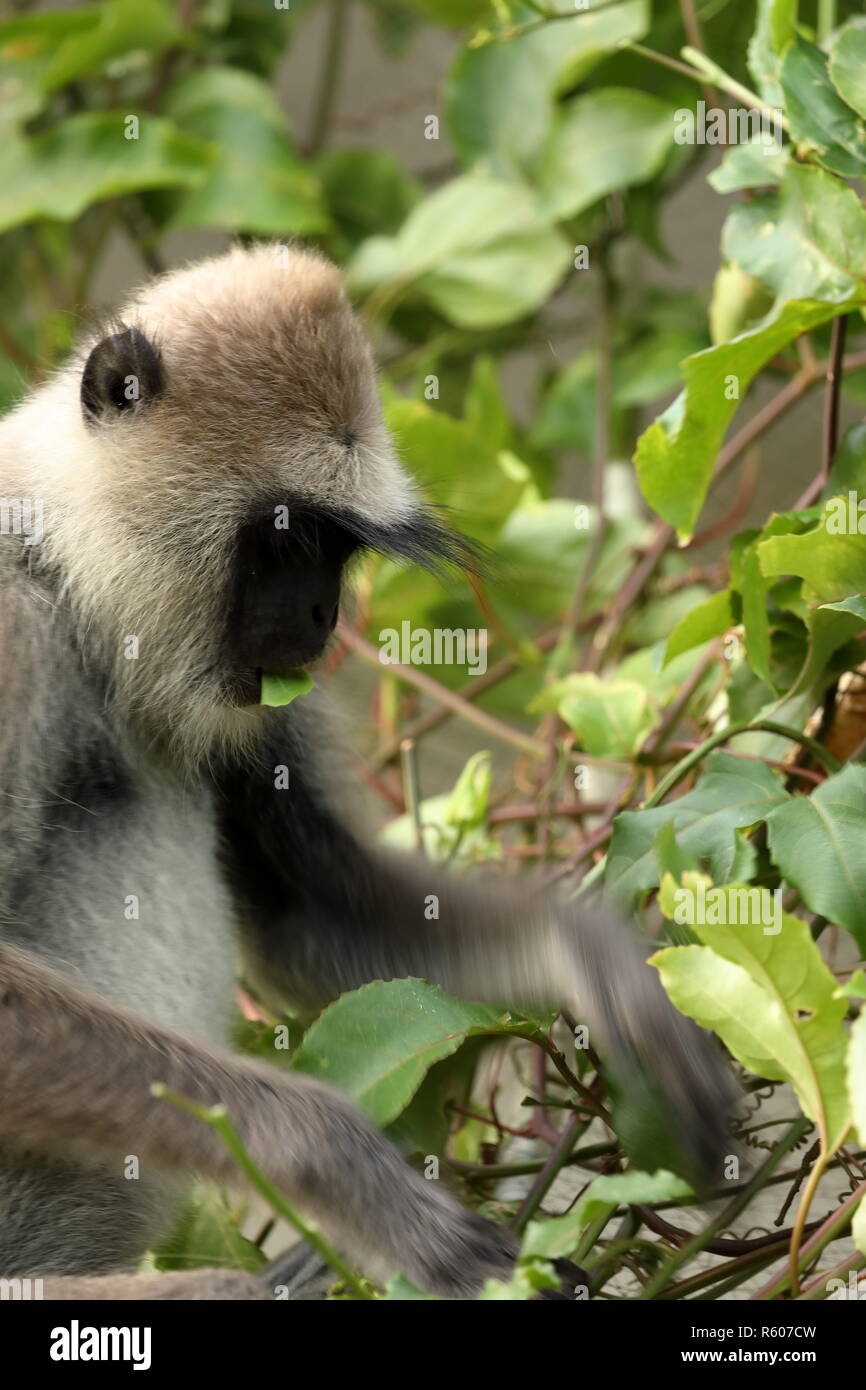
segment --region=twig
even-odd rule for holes
[[[309,136],[304,153],[309,159],[319,153],[327,138],[336,100],[343,57],[345,36],[348,14],[347,0],[330,0],[324,55],[315,100]]]
[[[357,633],[345,626],[340,626],[339,637],[357,656],[380,671],[386,670],[388,674],[420,690],[493,737],[534,758],[544,758],[546,750],[544,744],[513,729],[502,721],[483,711],[476,709],[466,700],[423,672],[399,663],[389,663],[384,667],[375,648]]]
[[[412,824],[416,850],[423,850],[423,838],[421,820],[419,781],[415,741],[409,737],[401,742],[401,769],[405,804]]]

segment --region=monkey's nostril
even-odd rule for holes
[[[325,625],[325,617],[319,605],[318,604],[313,606],[311,616],[316,626],[321,627]]]

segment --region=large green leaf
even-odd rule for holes
[[[828,304],[797,300],[785,306],[777,315],[734,339],[687,358],[682,366],[687,389],[640,437],[634,458],[639,484],[648,504],[684,537],[690,536],[706,495],[724,434],[748,385],[766,363],[796,337],[832,317],[838,311]]]
[[[349,285],[361,294],[376,290],[400,295],[411,288],[422,294],[453,323],[466,328],[489,328],[508,323],[538,308],[545,301],[572,262],[569,247],[543,215],[533,194],[518,186],[481,172],[463,175],[444,186],[414,208],[395,239],[375,237],[362,244],[349,269]]]
[[[327,1008],[309,1029],[293,1063],[293,1068],[336,1086],[350,1094],[379,1126],[390,1123],[407,1106],[433,1063],[455,1052],[468,1037],[487,1033],[532,1032],[532,1024],[516,1015],[505,1015],[494,1007],[460,1001],[420,979],[406,979],[375,982],[344,995]]]
[[[832,498],[826,505],[825,516],[816,528],[801,535],[787,535],[773,536],[760,542],[757,547],[762,573],[768,576],[790,574],[803,578],[821,600],[835,600],[866,592],[866,535],[832,530],[831,524],[835,517]]]
[[[683,796],[656,808],[622,812],[616,819],[605,871],[606,888],[619,900],[632,901],[659,881],[655,844],[661,827],[671,823],[683,852],[709,862],[711,874],[715,882],[730,882],[739,858],[736,832],[761,822],[775,808],[789,799],[777,774],[763,764],[716,751],[707,760],[706,769],[698,785]]]
[[[43,217],[66,221],[76,218],[85,208],[98,201],[145,189],[194,187],[206,177],[212,155],[209,145],[180,131],[168,120],[147,116],[141,119],[138,139],[125,139],[126,117],[123,113],[87,112],[71,118],[54,129],[31,138],[9,137],[0,148],[0,231]]]
[[[845,102],[862,117],[866,117],[866,30],[861,24],[848,24],[836,34],[829,51],[829,75],[836,89]]]
[[[791,164],[778,195],[759,196],[733,210],[724,232],[725,257],[749,274],[760,278],[776,292],[776,305],[758,325],[733,340],[690,357],[682,364],[687,389],[638,441],[635,463],[641,488],[649,504],[683,535],[689,535],[705,498],[720,445],[739,402],[756,373],[787,344],[807,330],[866,300],[866,212],[853,191],[823,169]]]
[[[808,796],[799,796],[772,810],[766,817],[771,857],[788,883],[797,888],[809,909],[850,930],[858,942],[861,952],[866,953],[866,857],[863,853],[863,817],[866,804],[866,766],[850,765],[827,779]]]
[[[839,95],[830,78],[827,57],[820,49],[798,37],[783,56],[780,74],[791,132],[794,139],[812,145],[824,166],[846,177],[862,175],[866,170],[866,133],[859,117]]]
[[[805,922],[783,913],[779,932],[769,931],[759,924],[741,924],[737,890],[729,887],[724,895],[728,902],[727,921],[719,925],[696,924],[692,927],[704,945],[668,948],[653,956],[668,994],[679,1009],[718,1034],[742,1064],[760,1076],[792,1082],[804,1111],[818,1126],[825,1152],[834,1152],[852,1123],[845,1074],[847,1039],[843,1024],[848,1002],[837,996],[836,980],[824,964]]]
[[[162,107],[187,133],[214,143],[217,155],[208,178],[181,201],[171,220],[174,226],[215,226],[267,235],[284,236],[322,231],[328,224],[317,179],[294,152],[285,132],[285,119],[269,86],[259,78],[237,69],[210,68],[193,72],[174,85]]]
[[[645,0],[626,0],[623,4],[596,9],[544,24],[536,24],[527,32],[506,41],[494,40],[483,45],[463,48],[446,84],[446,110],[451,137],[462,161],[469,165],[479,158],[505,174],[525,166],[539,149],[549,127],[555,95],[569,88],[621,42],[640,38],[649,26],[649,6]],[[517,22],[538,20],[530,8],[518,5],[512,8],[512,18]],[[555,7],[564,13],[574,8],[569,0],[557,0]]]
[[[673,109],[666,103],[646,93],[608,87],[579,96],[561,108],[540,151],[535,172],[544,210],[558,220],[572,217],[612,191],[645,182],[657,173],[673,143]]]

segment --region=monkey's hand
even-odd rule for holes
[[[589,1026],[589,1044],[603,1055],[624,1092],[641,1097],[651,1096],[681,1157],[683,1170],[699,1191],[722,1181],[724,1156],[731,1150],[729,1114],[737,1096],[732,1077],[711,1034],[676,1011],[666,995],[656,970],[646,962],[651,949],[629,928],[583,907],[570,914],[566,903],[558,933],[573,986],[565,1002],[570,1011]]]

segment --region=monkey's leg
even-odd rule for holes
[[[253,1159],[299,1208],[319,1221],[345,1253],[375,1276],[400,1270],[421,1287],[451,1298],[476,1291],[485,1277],[508,1277],[514,1248],[507,1234],[462,1208],[435,1184],[423,1181],[346,1098],[318,1083],[202,1046],[80,991],[63,975],[22,954],[0,946],[0,1140],[11,1147],[138,1154],[142,1169],[197,1170],[227,1184],[237,1180],[237,1167],[212,1128],[149,1092],[150,1082],[160,1082],[201,1105],[223,1104]]]

